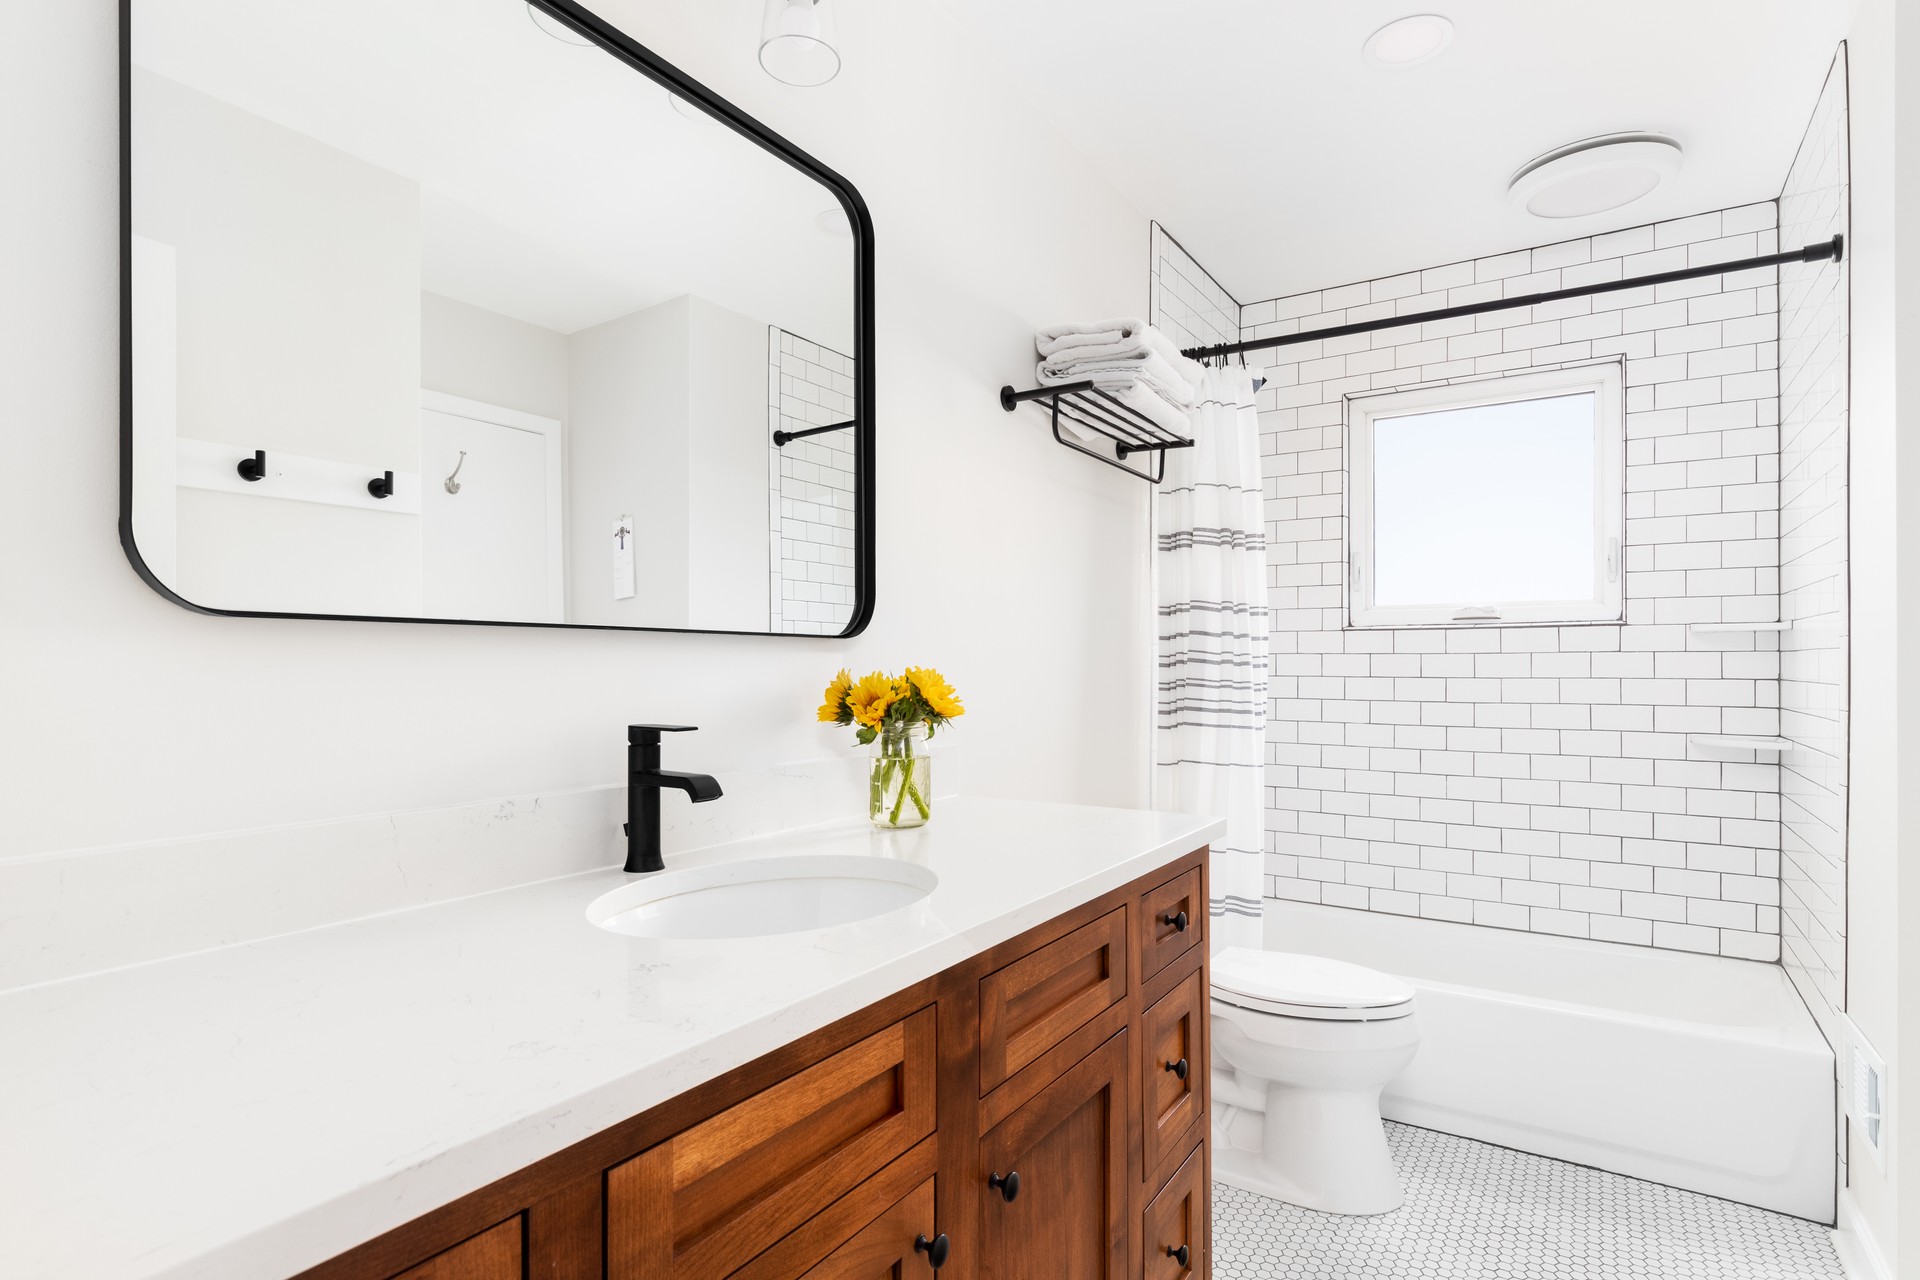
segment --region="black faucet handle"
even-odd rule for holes
[[[685,725],[641,724],[633,724],[628,726],[629,745],[657,745],[661,742],[660,734],[665,733],[693,732],[697,730],[697,726]]]

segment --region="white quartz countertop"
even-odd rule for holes
[[[166,1277],[263,1279],[309,1267],[927,977],[1216,839],[1225,824],[1194,815],[946,797],[927,828],[892,833],[849,822],[745,840],[669,859],[669,867],[792,854],[865,854],[909,860],[933,870],[940,883],[923,902],[861,923],[764,939],[654,940],[613,935],[586,921],[589,903],[632,879],[614,868],[0,994],[0,1269],[11,1280]]]

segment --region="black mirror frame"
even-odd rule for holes
[[[855,479],[854,516],[855,604],[846,628],[832,636],[763,631],[624,626],[609,624],[492,620],[235,610],[204,606],[184,598],[160,580],[146,564],[136,544],[132,523],[133,474],[131,9],[136,0],[119,0],[120,184],[120,451],[119,540],[134,570],[157,594],[190,611],[215,616],[441,624],[830,639],[856,637],[870,625],[875,605],[875,493],[874,253],[872,220],[864,200],[850,182],[647,49],[614,26],[572,0],[526,0],[590,39],[594,44],[784,162],[814,178],[835,195],[847,215],[854,241]]]

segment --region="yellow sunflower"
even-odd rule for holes
[[[955,718],[964,714],[964,708],[953,686],[936,670],[929,668],[916,668],[910,667],[905,670],[907,679],[934,713],[943,718]]]
[[[818,709],[817,718],[822,723],[838,723],[845,713],[845,701],[854,684],[849,671],[843,668],[824,690],[822,706]]]
[[[896,681],[879,671],[863,677],[851,687],[846,704],[856,723],[869,728],[878,728],[889,709],[904,695],[904,691]]]

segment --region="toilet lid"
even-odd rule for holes
[[[1214,994],[1231,1003],[1295,1016],[1370,1020],[1410,1013],[1415,990],[1402,979],[1357,965],[1318,956],[1230,947],[1211,958],[1211,984]]]

